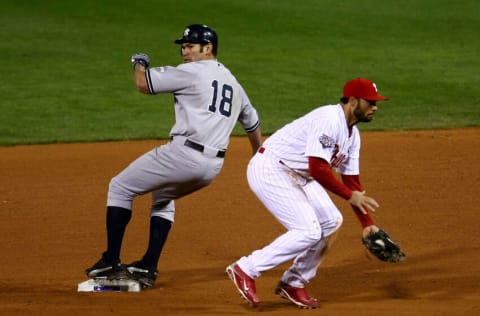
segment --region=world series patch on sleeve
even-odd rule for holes
[[[386,262],[398,262],[402,261],[406,259],[406,255],[401,249],[399,245],[390,238],[390,237],[384,230],[380,229],[378,232],[371,233],[362,239],[363,244],[370,253],[379,259]]]

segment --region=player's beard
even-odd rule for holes
[[[354,114],[358,122],[369,122],[373,120],[373,112],[370,116],[366,115],[365,114],[360,108],[360,106],[357,106],[354,111]]]

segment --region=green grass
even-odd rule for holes
[[[0,60],[2,72],[0,79],[0,145],[135,139],[166,138],[174,120],[172,95],[145,96],[135,90],[129,56],[138,51],[149,53],[153,65],[175,65],[181,62],[178,47],[171,42],[180,35],[186,25],[199,22],[209,24],[219,32],[219,60],[229,67],[243,85],[260,114],[264,133],[269,134],[286,123],[319,105],[338,102],[344,81],[360,76],[375,80],[381,93],[392,99],[381,104],[375,121],[361,126],[363,130],[423,129],[480,126],[480,38],[480,3],[475,0],[368,1],[268,0],[203,1],[197,2],[179,0],[149,1],[101,0],[48,1],[19,0],[0,2]],[[238,126],[233,133],[244,135]]]

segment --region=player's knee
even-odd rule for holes
[[[135,197],[135,193],[128,190],[117,181],[116,178],[112,178],[110,182],[107,197],[107,204],[109,205],[121,207],[129,209],[132,209],[132,204]]]
[[[116,177],[113,177],[109,183],[109,194],[119,196],[130,199],[133,199],[137,194],[130,189],[126,184],[121,181]]]
[[[114,176],[110,181],[109,184],[109,192],[115,192],[120,191],[120,187],[118,182]]]
[[[343,223],[343,217],[339,212],[336,216],[327,221],[326,221],[321,224],[324,237],[325,236],[329,236],[333,234],[339,230]]]
[[[343,222],[343,216],[340,214],[339,213],[336,219],[335,219],[333,227],[334,231],[334,232],[338,230],[342,226]]]
[[[303,232],[305,239],[306,240],[312,244],[314,244],[321,240],[322,236],[323,236],[321,227],[317,227],[319,228],[315,228],[308,230],[304,230]]]

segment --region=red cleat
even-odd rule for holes
[[[241,269],[238,265],[234,263],[226,268],[226,272],[236,287],[243,299],[247,301],[247,303],[253,307],[255,307],[260,303],[260,299],[258,297],[256,293],[256,288],[254,279],[253,279],[246,274]]]
[[[308,309],[313,309],[317,308],[319,304],[317,299],[313,297],[309,296],[305,289],[303,288],[294,287],[282,282],[280,282],[277,286],[275,290],[275,294],[279,295],[284,298],[289,300],[296,305],[301,308]]]

